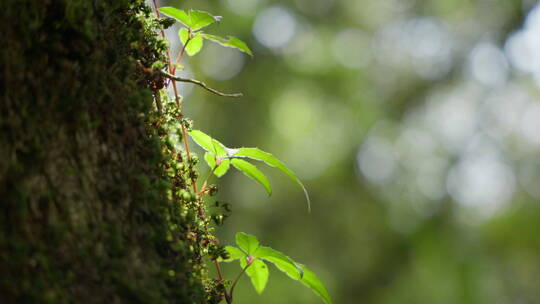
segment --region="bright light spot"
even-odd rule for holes
[[[523,31],[519,31],[510,37],[505,44],[505,51],[509,57],[510,61],[515,68],[524,72],[533,72],[535,67],[536,67],[534,50],[531,49],[528,45],[527,36]]]
[[[269,48],[274,49],[284,47],[294,36],[296,28],[296,21],[294,16],[287,9],[280,6],[273,6],[262,11],[257,16],[253,26],[253,32],[257,40],[263,45]]]
[[[343,66],[352,69],[359,69],[366,66],[370,62],[371,44],[371,40],[369,36],[361,30],[353,29],[346,29],[341,31],[336,35],[332,45],[333,54],[336,60]]]
[[[540,29],[540,5],[536,5],[529,13],[527,17],[526,16],[525,27],[526,28]]]
[[[508,75],[508,66],[505,55],[498,48],[491,44],[487,43],[481,43],[473,49],[470,58],[470,62],[472,73],[476,80],[485,85],[490,86],[498,86],[502,85],[506,82]]]
[[[390,66],[395,69],[401,69],[406,70],[412,67],[417,74],[423,78],[433,80],[441,77],[448,73],[452,64],[452,60],[453,38],[443,23],[433,18],[417,18],[419,19],[401,20],[397,20],[383,27],[377,34],[375,40],[375,50],[374,55],[380,64]]]
[[[521,133],[527,141],[536,146],[540,146],[540,102],[536,102],[529,105],[525,110],[522,117],[521,122]]]
[[[476,104],[478,98],[475,91],[466,88],[458,86],[455,91],[436,93],[429,98],[426,116],[433,130],[440,135],[440,139],[445,145],[446,149],[452,152],[459,151],[469,137],[473,135],[477,125]]]
[[[217,80],[227,80],[237,75],[242,70],[244,63],[244,54],[241,53],[231,48],[224,48],[208,42],[201,54],[203,58],[202,63],[202,71],[207,75]]]
[[[397,167],[396,158],[391,143],[382,138],[372,137],[367,140],[358,152],[357,157],[358,166],[363,174],[372,182],[378,184],[387,184],[397,172]]]
[[[510,167],[498,159],[481,155],[469,156],[462,160],[454,167],[450,171],[447,181],[447,188],[452,197],[458,202],[464,205],[474,207],[482,207],[478,209],[489,214],[499,209],[505,203],[511,199],[515,189],[515,177]]]
[[[408,33],[408,46],[407,50],[411,56],[418,57],[436,57],[448,54],[449,53],[448,36],[438,21],[434,19],[424,18],[422,19],[414,19],[407,25],[406,29]]]
[[[253,16],[256,12],[257,9],[263,1],[264,0],[226,0],[225,2],[230,11],[237,14],[247,16]]]
[[[513,65],[518,69],[525,72],[534,73],[540,73],[540,5],[537,5],[528,15],[523,29],[512,35],[506,42],[505,49]]]

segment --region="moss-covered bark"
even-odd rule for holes
[[[7,0],[0,3],[0,14],[3,26],[1,42],[0,169],[0,303],[205,303],[204,274],[199,237],[193,235],[201,225],[194,216],[196,207],[171,200],[170,190],[175,182],[163,174],[166,160],[159,137],[148,129],[149,113],[153,112],[149,82],[140,68],[160,59],[165,44],[158,40],[152,27],[151,13],[142,1],[68,0]]]

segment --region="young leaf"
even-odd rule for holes
[[[257,169],[257,167],[253,165],[248,162],[241,159],[232,159],[231,162],[234,167],[245,174],[247,176],[253,179],[262,185],[265,189],[270,196],[272,191],[271,187],[267,178],[261,171]]]
[[[303,189],[308,205],[308,210],[311,210],[311,205],[309,195],[304,185],[292,171],[286,167],[284,163],[275,157],[271,154],[261,150],[257,148],[239,148],[235,155],[236,156],[244,156],[253,159],[257,160],[262,161],[268,165],[277,168],[286,174],[298,184]]]
[[[203,11],[191,10],[187,13],[185,11],[171,7],[163,7],[158,10],[163,13],[169,16],[174,18],[186,26],[194,31],[201,29],[214,23],[215,22],[220,20],[222,18],[219,16],[214,16],[208,13]]]
[[[230,166],[230,160],[228,159],[222,159],[221,163],[218,167],[214,169],[216,165],[215,158],[217,157],[212,154],[208,152],[206,152],[204,156],[204,158],[209,167],[214,170],[213,174],[217,176],[218,178],[222,176],[229,170]]]
[[[294,280],[298,280],[311,289],[324,300],[324,303],[331,304],[332,302],[326,289],[314,273],[312,272],[303,265],[297,263],[280,252],[269,247],[261,246],[254,254],[255,257],[266,260],[272,263],[280,270],[285,273]]]
[[[286,274],[294,280],[298,280],[302,279],[303,275],[303,271],[301,267],[290,258],[282,253],[271,248],[265,246],[261,246],[253,255],[258,258],[266,260],[272,263],[280,270]]]
[[[297,263],[284,254],[269,247],[261,246],[258,240],[255,236],[240,232],[236,234],[236,243],[244,252],[237,249],[231,255],[240,256],[240,265],[243,269],[247,264],[248,258],[255,259],[252,265],[246,269],[246,273],[251,277],[253,285],[259,294],[261,293],[266,283],[263,279],[267,280],[268,275],[264,273],[268,269],[262,269],[262,263],[248,274],[248,270],[256,264],[254,262],[264,260],[273,263],[279,269],[293,279],[299,281],[306,286],[313,290],[315,294],[319,295],[326,304],[332,304],[332,301],[326,289],[317,276],[303,265]],[[257,281],[254,281],[254,276],[257,277]],[[225,250],[229,250],[229,245]]]
[[[227,156],[224,145],[203,132],[198,130],[192,130],[188,132],[192,139],[201,147],[212,154],[216,156]]]
[[[183,24],[188,27],[191,27],[191,19],[189,15],[184,11],[173,7],[163,7],[159,9],[159,11],[171,17],[172,17]]]
[[[325,287],[324,286],[313,272],[312,272],[303,265],[299,265],[302,267],[304,274],[303,278],[300,281],[305,285],[311,289],[318,295],[321,297],[326,304],[332,304],[332,301]]]
[[[179,33],[180,41],[181,41],[183,45],[185,45],[187,40],[188,40],[189,36],[189,30],[185,28],[181,28],[178,33]]]
[[[252,52],[249,48],[246,43],[239,39],[233,36],[230,36],[228,41],[227,46],[231,47],[236,48],[245,53],[246,53],[252,57],[253,57],[253,53]]]
[[[255,236],[242,232],[238,232],[235,237],[237,245],[248,254],[250,255],[254,254],[257,249],[259,248],[260,244],[258,240]]]
[[[179,36],[182,43],[185,47],[185,50],[189,56],[193,56],[196,54],[202,49],[204,40],[200,34],[201,33],[196,33],[190,40],[189,37],[189,31],[185,28],[181,28],[179,31]]]
[[[217,43],[223,46],[228,47],[235,48],[253,57],[253,53],[252,52],[249,48],[246,43],[235,37],[231,36],[227,38],[222,37],[220,36],[208,34],[204,33],[205,34],[202,34],[204,38]]]
[[[230,262],[235,260],[240,259],[246,256],[246,254],[239,249],[239,248],[231,246],[225,246],[225,249],[229,255],[229,258],[223,261],[228,262]]]
[[[250,266],[246,270],[246,274],[250,277],[252,285],[258,294],[261,294],[264,290],[269,278],[269,271],[267,265],[261,260],[254,260]],[[240,259],[240,265],[242,268],[246,267],[247,263],[246,259]]]
[[[194,10],[190,10],[189,13],[191,23],[190,26],[194,31],[201,29],[210,25],[221,19],[222,18],[218,16],[214,16],[209,13],[202,11]]]

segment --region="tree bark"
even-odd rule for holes
[[[138,67],[139,63],[150,64],[162,57],[163,46],[148,23],[151,13],[142,1],[70,0],[7,0],[0,3],[0,14],[3,25],[1,42],[0,169],[0,303],[200,303],[205,301],[203,264],[199,252],[183,248],[194,219],[175,217],[177,211],[166,197],[171,184],[164,175],[159,138],[149,132],[147,121],[153,102],[148,80]],[[180,241],[171,247],[171,225],[175,226],[173,239]]]

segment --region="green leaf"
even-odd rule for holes
[[[190,9],[189,14],[191,21],[190,27],[195,31],[201,29],[210,25],[214,23],[220,19],[220,17],[218,17],[214,16],[207,12],[195,10],[191,10]]]
[[[293,279],[298,280],[302,279],[303,275],[303,271],[301,267],[290,258],[282,253],[269,247],[261,246],[254,254],[255,257],[266,260],[272,263],[280,270],[286,274]]]
[[[181,28],[179,31],[179,36],[182,43],[185,47],[185,50],[189,56],[193,56],[196,54],[202,49],[204,40],[200,34],[201,33],[196,33],[190,40],[189,37],[189,31],[185,28]]]
[[[267,178],[257,167],[253,165],[248,162],[241,159],[232,159],[231,162],[234,167],[240,171],[241,171],[247,176],[253,179],[262,185],[265,189],[270,196],[272,191],[271,187]]]
[[[312,272],[303,265],[299,265],[302,267],[304,274],[303,278],[300,281],[305,285],[311,289],[318,295],[321,297],[326,304],[332,304],[332,301],[325,287],[324,286],[313,272]]]
[[[223,261],[228,262],[230,262],[235,260],[240,259],[246,256],[246,254],[238,248],[237,247],[229,246],[225,246],[225,249],[229,255],[229,258]]]
[[[313,290],[314,293],[321,297],[326,304],[332,304],[332,301],[327,290],[322,283],[313,272],[303,265],[295,262],[290,258],[282,253],[269,247],[261,246],[258,240],[255,236],[240,232],[236,234],[236,242],[241,249],[230,246],[225,247],[231,256],[230,260],[235,259],[240,259],[240,265],[243,269],[247,264],[248,258],[254,258],[253,263],[246,269],[246,273],[250,276],[253,285],[259,294],[264,290],[268,277],[268,271],[266,264],[257,262],[263,260],[273,263],[278,269],[286,274],[293,279],[299,281],[306,286]]]
[[[242,232],[238,232],[235,237],[237,245],[248,254],[250,255],[254,254],[257,249],[259,248],[260,244],[258,240],[255,236]]]
[[[191,137],[195,142],[198,145],[207,151],[216,156],[227,156],[227,153],[223,144],[201,131],[197,130],[192,130],[188,132]]]
[[[199,52],[202,49],[204,40],[198,32],[189,42],[186,46],[186,51],[189,56],[193,56]]]
[[[239,39],[233,36],[230,36],[228,41],[227,46],[239,49],[241,51],[248,54],[248,55],[253,56],[253,54],[251,50],[249,48],[246,43]]]
[[[194,10],[190,10],[187,14],[185,11],[171,7],[163,7],[158,10],[163,13],[175,19],[194,31],[201,29],[214,23],[222,17],[212,15],[206,12],[202,11]]]
[[[179,36],[181,41],[184,46],[189,37],[189,30],[185,28],[181,28],[179,31]]]
[[[204,156],[204,158],[209,167],[214,170],[213,174],[217,176],[218,178],[222,176],[229,170],[230,166],[230,160],[228,159],[222,159],[221,163],[218,167],[214,169],[215,165],[216,165],[216,160],[215,162],[216,156],[208,152],[206,152]]]
[[[246,270],[246,274],[250,277],[252,285],[258,294],[261,294],[264,290],[269,278],[269,271],[267,265],[261,260],[254,260],[250,266]],[[240,259],[240,265],[242,268],[246,267],[247,263],[246,259]]]
[[[227,38],[222,37],[220,36],[208,34],[201,34],[204,38],[217,43],[223,46],[228,47],[235,48],[253,57],[253,53],[252,52],[245,42],[235,37],[231,36]]]
[[[308,205],[308,210],[311,210],[311,205],[309,195],[304,185],[292,171],[286,167],[284,163],[275,157],[271,154],[261,150],[257,148],[239,148],[235,155],[236,156],[242,156],[257,160],[262,161],[268,165],[277,168],[286,174],[298,184],[303,189]]]
[[[189,15],[184,11],[173,7],[163,7],[159,9],[159,11],[171,17],[172,17],[183,24],[188,27],[191,27],[191,19]]]

